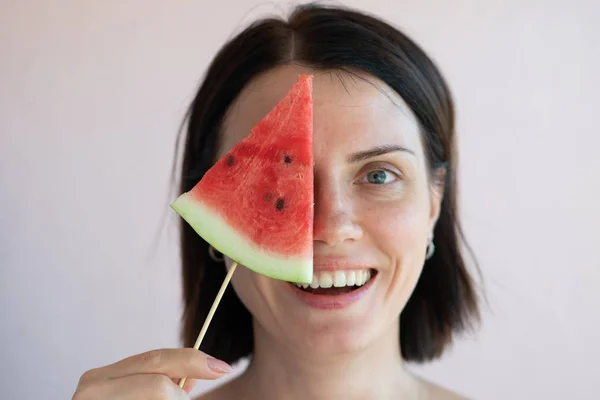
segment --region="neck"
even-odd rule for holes
[[[255,323],[255,345],[252,359],[240,382],[249,398],[266,400],[327,399],[413,399],[418,389],[417,382],[404,367],[400,352],[398,324],[368,347],[354,352],[331,356],[320,356],[314,352],[293,349],[277,342]]]

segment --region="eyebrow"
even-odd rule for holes
[[[411,150],[402,146],[396,145],[385,145],[381,146],[378,146],[368,150],[354,153],[348,157],[348,163],[354,163],[378,156],[393,152],[406,152],[410,154],[415,155],[415,153]]]

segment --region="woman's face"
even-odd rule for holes
[[[433,190],[429,180],[417,122],[405,102],[382,82],[364,75],[367,81],[345,74],[309,70],[295,66],[285,66],[269,72],[250,83],[232,107],[225,121],[219,157],[223,155],[249,133],[252,127],[281,100],[303,72],[313,74],[315,191],[314,248],[314,283],[328,287],[327,281],[346,281],[346,288],[319,289],[309,293],[288,282],[271,279],[244,268],[236,270],[232,283],[239,297],[252,314],[260,334],[267,334],[270,339],[289,347],[326,354],[337,354],[361,349],[381,339],[383,335],[397,332],[399,315],[416,285],[423,266],[427,247],[439,210],[441,190]],[[368,281],[359,287],[361,278]]]

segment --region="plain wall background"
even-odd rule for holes
[[[2,0],[0,11],[0,398],[62,400],[70,398],[82,372],[152,348],[179,346],[180,282],[174,213],[168,209],[170,172],[175,138],[183,113],[210,59],[225,40],[253,19],[271,12],[285,13],[291,3],[235,0],[189,1],[126,0],[85,2],[72,0]],[[462,210],[467,234],[480,260],[489,300],[483,326],[476,337],[464,339],[441,361],[414,370],[440,383],[476,399],[597,399],[600,395],[600,295],[599,129],[600,9],[593,1],[359,0],[344,2],[389,19],[417,40],[438,62],[455,92],[461,148]],[[212,386],[214,382],[200,385],[195,393]]]

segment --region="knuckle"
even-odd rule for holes
[[[96,374],[96,369],[91,369],[83,373],[79,379],[78,385],[74,394],[71,400],[94,400],[98,397],[96,387],[91,383],[94,381]]]
[[[158,367],[163,361],[164,355],[163,357],[163,352],[159,350],[152,350],[147,352],[142,355],[142,362],[145,364],[149,365],[151,367]]]
[[[92,369],[85,371],[81,376],[78,383],[83,384],[93,381],[95,376],[97,375],[97,369]]]
[[[79,386],[74,394],[72,398],[72,400],[97,400],[99,399],[97,391],[94,387],[90,386]]]

